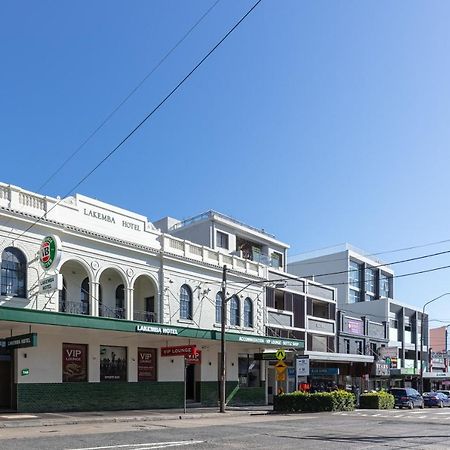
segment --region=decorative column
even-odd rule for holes
[[[89,299],[90,305],[89,304],[90,311],[90,315],[98,317],[99,315],[99,301],[100,303],[99,294],[99,287],[100,283],[98,282],[91,282],[90,285]]]
[[[125,293],[126,316],[127,321],[128,320],[134,320],[134,288],[126,288]]]

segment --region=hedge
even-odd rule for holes
[[[360,395],[359,407],[363,409],[394,409],[394,396],[384,391],[379,391],[381,392],[377,392],[365,393]]]
[[[301,392],[296,392],[288,394],[284,394],[274,397],[274,406],[273,410],[276,412],[309,412],[332,411],[350,411],[355,409],[355,399],[353,395],[343,390],[338,390],[338,391],[314,393],[313,394]]]

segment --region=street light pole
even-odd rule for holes
[[[447,295],[450,295],[450,291],[445,293],[439,296],[430,300],[423,305],[421,320],[421,336],[420,359],[420,387],[423,394],[424,384],[424,377],[423,379],[424,371],[424,363],[423,350],[425,338],[424,333],[424,322],[425,309],[427,305]]]
[[[220,412],[225,414],[226,392],[226,358],[225,337],[226,315],[227,310],[226,305],[227,298],[226,298],[227,268],[226,264],[223,267],[222,289],[221,316],[221,356],[220,379],[220,387],[219,385],[220,394],[219,392],[220,397],[219,401],[220,405]]]

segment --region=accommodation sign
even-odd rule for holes
[[[261,344],[270,345],[276,345],[280,347],[303,347],[303,341],[285,340],[277,339],[261,337],[239,336],[239,342],[244,342]]]

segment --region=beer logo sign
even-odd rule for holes
[[[39,257],[41,265],[46,271],[58,263],[60,258],[61,248],[61,243],[59,239],[55,236],[48,236],[43,239],[40,248]]]

